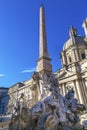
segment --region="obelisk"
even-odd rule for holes
[[[44,7],[45,6],[41,5],[40,10],[40,25],[39,40],[39,58],[37,64],[37,70],[35,71],[40,72],[42,71],[48,74],[51,74],[52,72],[52,66],[50,62],[51,60],[49,57],[47,46],[46,30],[45,19],[45,14]]]

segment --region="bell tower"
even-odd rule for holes
[[[82,27],[84,28],[85,34],[86,39],[87,37],[87,18],[86,18],[82,25]]]
[[[40,26],[39,39],[39,58],[37,63],[37,67],[36,71],[38,72],[42,72],[42,71],[46,73],[48,75],[52,73],[52,66],[50,62],[51,60],[48,53],[47,44],[46,31],[45,18],[45,14],[44,7],[45,6],[41,5],[40,10],[40,23],[39,28]]]

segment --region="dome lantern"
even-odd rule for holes
[[[77,29],[72,26],[69,31],[69,33],[70,37],[75,36],[77,36]]]

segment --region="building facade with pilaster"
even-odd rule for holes
[[[67,40],[63,47],[63,49],[61,53],[61,56],[62,68],[55,73],[57,75],[59,82],[60,88],[60,92],[64,95],[65,95],[67,91],[71,88],[73,88],[75,92],[75,96],[78,100],[81,103],[86,105],[87,108],[87,17],[83,24],[84,30],[85,31],[85,35],[84,37],[79,35],[78,34],[77,29],[73,27],[71,27],[71,29],[69,31],[70,38]]]

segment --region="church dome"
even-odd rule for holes
[[[85,38],[86,37],[80,36],[77,34],[77,29],[73,27],[71,27],[70,31],[69,29],[69,33],[70,37],[69,40],[66,40],[68,41],[64,44],[63,49],[64,50],[66,50],[73,45],[78,44],[87,44],[87,42]]]
[[[76,36],[75,38],[74,36],[74,40],[71,36],[69,40],[66,40],[68,41],[64,44],[63,49],[64,50],[66,50],[70,47],[75,44],[87,44],[86,39],[85,41],[85,37],[80,36]]]

